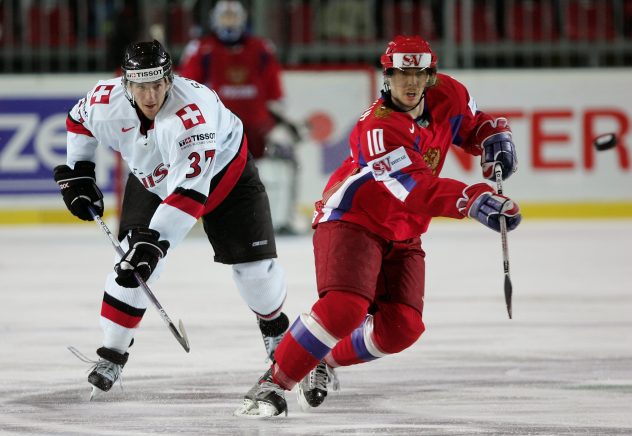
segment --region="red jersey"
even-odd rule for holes
[[[356,124],[349,137],[350,156],[331,176],[325,188],[322,200],[317,202],[313,226],[326,221],[339,220],[355,223],[388,240],[399,241],[419,236],[426,231],[432,217],[439,216],[463,219],[456,205],[466,185],[458,180],[438,177],[451,144],[459,146],[472,155],[481,155],[481,143],[493,130],[506,131],[506,126],[496,128],[496,124],[490,116],[477,110],[476,105],[463,85],[448,75],[438,74],[437,85],[426,90],[423,115],[414,120],[405,112],[398,111],[390,101],[390,96],[383,96],[372,104]]]
[[[283,95],[280,76],[281,68],[271,45],[262,39],[246,35],[241,43],[228,47],[212,34],[190,42],[186,48],[178,71],[180,75],[204,84],[217,92],[226,107],[236,114],[243,122],[250,149],[256,159],[262,156],[265,144],[265,136],[276,122],[267,108],[267,102],[281,99]]]

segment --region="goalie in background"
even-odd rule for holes
[[[262,173],[262,180],[269,189],[274,228],[279,233],[294,234],[293,221],[296,204],[297,165],[293,148],[301,139],[300,127],[289,119],[284,109],[281,76],[281,66],[276,56],[275,49],[268,40],[254,36],[247,29],[247,13],[240,1],[220,0],[210,12],[211,33],[190,41],[185,48],[178,70],[180,75],[204,84],[218,93],[225,106],[239,117],[243,122],[249,149],[256,160],[268,157],[272,160]],[[280,143],[269,135],[279,125],[290,132],[290,140]],[[280,164],[280,173],[274,169]],[[277,150],[279,145],[283,150]]]

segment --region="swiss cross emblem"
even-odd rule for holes
[[[115,85],[99,85],[95,90],[92,95],[90,102],[91,105],[96,104],[109,104],[109,100],[111,92]]]
[[[180,118],[184,125],[187,130],[197,125],[205,123],[205,120],[201,112],[196,104],[189,104],[175,113]]]

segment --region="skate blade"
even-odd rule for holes
[[[313,407],[308,403],[304,396],[303,390],[299,383],[299,385],[297,388],[297,401],[301,410],[308,413],[312,411],[313,411]]]
[[[256,407],[248,409],[242,406],[233,412],[233,416],[244,418],[248,418],[252,419],[256,418],[260,418],[259,414],[259,410]]]
[[[269,403],[261,401],[259,401],[258,404],[259,417],[264,418],[273,418],[279,416],[284,412],[286,417],[288,413],[287,408],[283,411],[279,411],[276,407]]]
[[[245,404],[243,405],[232,414],[238,417],[252,419],[266,419],[279,417],[282,414],[275,407],[267,403],[262,402],[258,404],[254,403],[249,407]],[[287,410],[285,410],[285,414],[287,417]]]
[[[249,398],[244,398],[241,406],[233,412],[233,416],[245,416],[254,414],[258,414],[257,402]]]
[[[102,391],[95,386],[93,386],[91,391],[90,394],[88,401],[91,401],[99,395]]]

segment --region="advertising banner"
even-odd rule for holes
[[[466,85],[481,110],[509,119],[518,153],[519,171],[505,183],[505,191],[521,203],[526,217],[571,216],[632,217],[632,180],[630,130],[632,115],[632,89],[629,84],[632,71],[628,69],[595,70],[534,70],[458,71],[447,72]],[[52,176],[52,167],[65,162],[65,120],[67,111],[102,77],[94,75],[44,77],[37,76],[5,76],[0,83],[0,223],[69,221],[73,218],[66,213]],[[301,213],[308,217],[314,202],[318,199],[330,173],[348,154],[348,136],[357,119],[378,95],[382,82],[381,72],[367,68],[348,70],[287,70],[283,76],[287,112],[293,121],[305,127],[304,139],[294,147],[296,170],[285,168],[270,160],[260,162],[262,178],[269,188],[272,204],[278,192],[290,185],[295,191]],[[107,196],[106,203],[113,207],[118,191],[117,158],[105,147],[100,147],[97,165],[97,182]],[[481,182],[479,158],[466,155],[454,147],[441,175],[472,183]],[[603,133],[615,133],[618,145],[611,150],[597,151],[593,144],[594,138]]]
[[[25,76],[4,76],[0,83],[0,223],[21,223],[72,220],[71,216],[65,212],[58,187],[53,179],[52,170],[56,165],[65,163],[66,129],[66,114],[74,105],[99,79],[95,75],[59,75],[52,77],[29,75]],[[109,201],[112,197],[115,184],[114,171],[116,162],[113,154],[105,147],[100,147],[97,164],[97,182]]]

